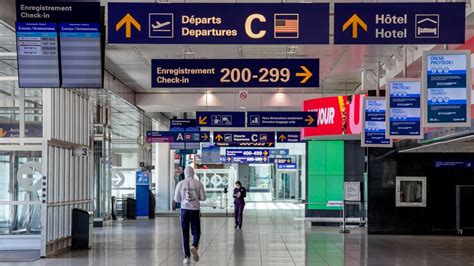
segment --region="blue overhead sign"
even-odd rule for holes
[[[288,131],[290,132],[277,132],[277,141],[281,143],[296,143],[301,142],[301,132],[294,132]]]
[[[275,132],[228,132],[214,131],[214,141],[215,145],[219,146],[234,147],[274,147],[275,143]]]
[[[425,104],[424,111],[426,127],[463,127],[470,126],[471,122],[470,116],[471,98],[471,68],[470,59],[471,51],[434,51],[423,54],[423,66],[424,84],[423,82]]]
[[[213,88],[224,87],[319,87],[319,59],[197,59],[193,60],[175,59],[152,59],[151,83],[153,88],[198,88],[209,87]]]
[[[387,128],[386,121],[386,112],[387,104],[385,98],[373,97],[364,97],[363,120],[363,132],[361,138],[361,147],[392,147],[392,140],[386,138],[386,132]]]
[[[281,164],[287,164],[292,163],[292,159],[290,158],[270,158],[270,163]]]
[[[247,112],[247,121],[248,127],[286,127],[284,128],[293,127],[317,127],[317,112]]]
[[[269,154],[270,156],[269,150],[232,150],[228,149],[227,151],[226,149],[226,160],[227,162],[238,163],[269,163]]]
[[[108,37],[109,43],[120,44],[329,44],[329,3],[310,3],[294,4],[266,3],[177,3],[108,3]]]
[[[245,127],[245,112],[196,112],[197,122],[199,127]]]
[[[210,142],[210,132],[200,131],[202,132],[190,132],[168,131],[147,131],[146,139],[147,143],[163,143],[186,142]]]
[[[297,164],[295,163],[285,163],[283,164],[279,164],[277,165],[277,169],[282,170],[296,170],[297,168]]]
[[[16,15],[17,21],[21,21],[56,22],[100,22],[100,1],[86,1],[56,0],[16,0]]]
[[[388,105],[387,110],[387,115],[388,127],[387,136],[390,138],[418,139],[423,138],[422,133],[423,133],[421,125],[421,80],[409,79],[395,79],[388,81],[387,101]]]
[[[270,155],[273,156],[277,156],[282,155],[280,156],[285,156],[289,155],[289,149],[270,149]]]
[[[456,2],[454,3],[335,3],[334,26],[334,44],[462,44],[465,40],[465,2]]]

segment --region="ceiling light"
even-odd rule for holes
[[[0,76],[0,81],[16,81],[18,80],[18,76]]]
[[[247,107],[243,106],[241,106],[240,109],[247,109]]]

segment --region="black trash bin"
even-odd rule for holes
[[[129,219],[136,219],[136,200],[132,198],[127,198],[126,203],[126,218]]]
[[[72,249],[88,249],[92,247],[93,239],[93,216],[92,212],[89,212],[85,210],[74,208],[72,211],[72,226],[71,230],[72,238]]]
[[[155,217],[156,199],[155,196],[151,190],[149,192],[149,217],[150,219],[154,219]]]

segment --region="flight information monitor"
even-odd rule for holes
[[[58,56],[58,48],[57,23],[17,22],[16,24],[19,78],[19,88],[56,88],[60,87],[59,67]]]
[[[101,38],[100,27],[98,23],[60,23],[60,37],[62,76],[62,87],[67,88],[102,88],[102,67],[101,44]]]

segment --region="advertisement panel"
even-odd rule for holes
[[[318,116],[318,126],[314,128],[305,128],[302,130],[303,138],[307,138],[324,136],[353,135],[357,135],[361,133],[362,125],[362,100],[365,95],[350,95],[346,96],[341,96],[321,98],[312,99],[304,101],[303,107],[304,111],[317,112]]]
[[[392,79],[388,81],[388,91],[386,92],[387,108],[386,120],[387,122],[387,138],[408,139],[423,139],[423,130],[421,126],[421,80],[417,79]]]
[[[387,106],[386,99],[382,97],[365,97],[363,103],[363,132],[361,136],[361,147],[392,147],[393,143],[391,139],[387,139],[386,136],[387,127],[386,122],[386,110]]]
[[[467,127],[471,125],[470,112],[471,86],[470,57],[471,51],[430,51],[423,54],[423,77],[424,115],[424,127]]]

